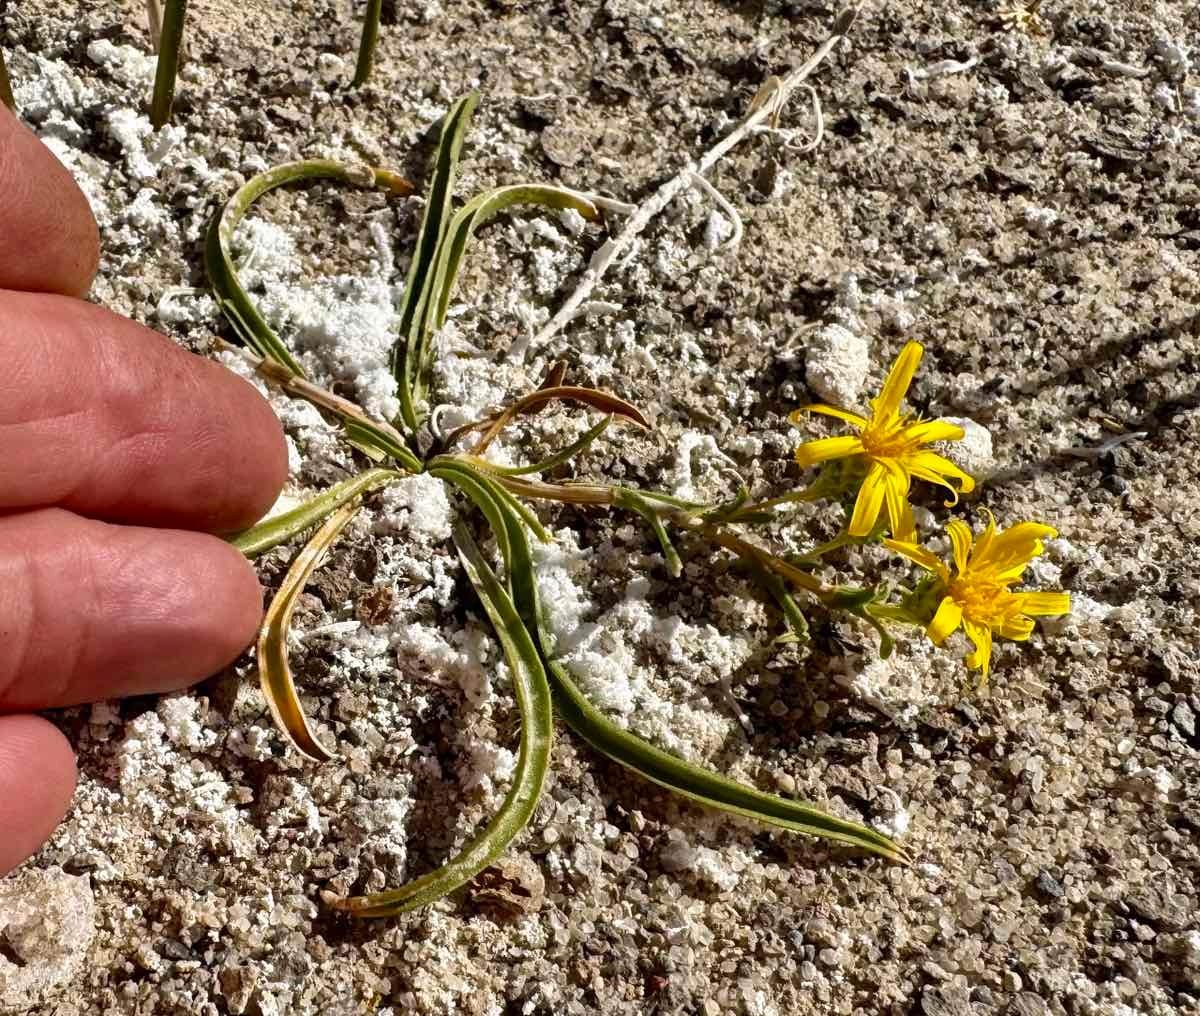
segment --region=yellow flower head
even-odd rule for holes
[[[961,625],[976,649],[964,659],[968,668],[982,668],[981,683],[987,682],[993,634],[1017,641],[1027,640],[1033,629],[1032,616],[1062,615],[1070,612],[1070,596],[1064,592],[1011,592],[1010,587],[1020,581],[1029,561],[1043,553],[1043,539],[1057,536],[1053,527],[1026,521],[999,533],[989,512],[987,528],[975,544],[970,527],[956,520],[947,525],[956,573],[953,577],[943,561],[916,543],[885,539],[883,543],[936,576],[935,590],[941,601],[926,630],[933,644],[940,645]]]
[[[868,418],[838,408],[819,404],[802,407],[790,415],[792,422],[799,423],[803,412],[816,412],[848,422],[860,432],[856,435],[813,440],[798,446],[794,459],[803,466],[849,457],[861,457],[868,465],[847,530],[849,536],[865,537],[870,535],[885,504],[892,533],[897,540],[911,541],[916,533],[908,497],[913,477],[947,487],[955,497],[947,505],[955,504],[959,494],[974,490],[975,481],[952,462],[923,446],[942,440],[961,440],[965,434],[959,426],[939,421],[922,421],[918,417],[900,414],[900,407],[924,351],[918,342],[908,342],[894,364],[878,397],[871,401],[872,415]],[[949,480],[959,481],[957,490]]]

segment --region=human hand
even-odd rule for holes
[[[0,104],[0,876],[34,852],[62,818],[74,793],[75,767],[70,745],[55,727],[29,711],[106,698],[180,688],[225,666],[252,640],[261,615],[261,595],[254,571],[238,552],[213,534],[247,527],[271,505],[286,477],[286,451],[280,426],[265,400],[237,376],[127,319],[81,301],[97,268],[98,234],[86,200],[56,158]]]

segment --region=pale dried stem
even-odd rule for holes
[[[249,350],[216,337],[215,342],[220,349],[235,353],[247,360],[258,374],[287,392],[343,417],[365,424],[385,434],[403,447],[407,447],[404,436],[388,423],[370,417],[355,403],[339,396],[293,373],[278,363],[266,360]]]
[[[690,161],[640,205],[617,236],[607,241],[596,251],[576,288],[551,319],[536,334],[525,350],[541,348],[575,317],[578,307],[590,297],[596,286],[620,256],[681,191],[692,185],[694,174],[706,174],[725,156],[777,113],[776,103],[766,103],[751,111],[735,129],[712,148],[697,163]],[[815,70],[846,35],[860,8],[852,5],[840,14],[829,37],[807,60],[784,77],[778,87],[784,95],[789,94]]]
[[[159,0],[145,0],[147,19],[147,25],[153,51],[156,55],[160,50],[162,30],[162,12]]]

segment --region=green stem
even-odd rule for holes
[[[810,561],[815,561],[824,555],[844,546],[853,545],[860,545],[864,542],[864,538],[851,536],[844,530],[832,539],[814,548],[802,556],[801,560]]]
[[[377,42],[382,8],[382,0],[368,0],[364,21],[353,84],[357,89],[365,84],[372,70],[374,54]]]
[[[2,50],[0,52],[0,101],[16,114],[17,108],[4,58]]]
[[[759,502],[746,504],[730,515],[726,517],[725,522],[737,522],[743,516],[760,513],[781,505],[799,503],[815,500],[822,495],[811,487],[801,491],[794,491],[784,495]]]
[[[171,118],[186,11],[187,0],[165,0],[161,39],[151,109],[151,122],[156,129],[163,127]]]

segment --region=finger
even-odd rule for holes
[[[61,296],[0,291],[0,510],[53,504],[106,520],[228,532],[254,523],[272,504],[287,474],[287,453],[282,430],[268,403],[247,383],[222,366],[186,352],[153,331],[103,309]]]
[[[97,269],[99,257],[99,234],[88,203],[67,170],[7,108],[0,104],[0,288],[53,292],[74,295],[86,294]]]
[[[56,508],[0,517],[0,713],[21,712],[106,698],[181,688],[215,672],[233,660],[252,639],[261,617],[261,594],[253,568],[235,549],[215,537],[184,531],[115,526],[82,518]]]
[[[75,787],[75,762],[70,746],[62,734],[46,720],[32,716],[0,716],[0,877],[5,874],[35,852],[54,830],[69,808]]]

